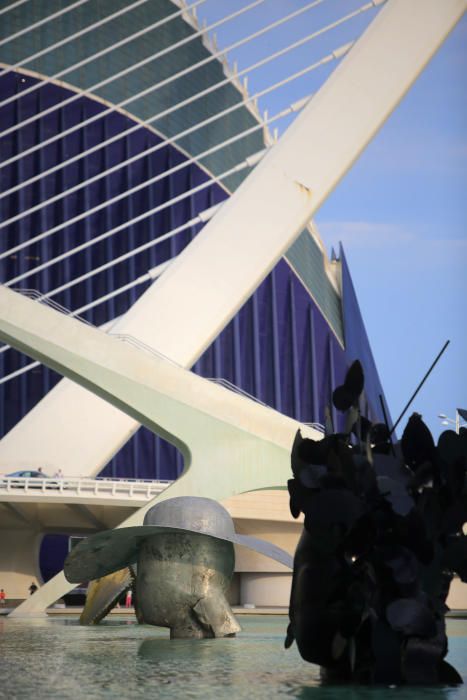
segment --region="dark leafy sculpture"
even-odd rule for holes
[[[347,433],[328,434],[319,442],[303,438],[298,431],[292,450],[292,478],[288,483],[292,516],[304,515],[304,529],[295,554],[289,625],[284,646],[289,647],[295,639],[303,659],[321,666],[325,677],[364,683],[400,684],[463,683],[457,671],[445,661],[447,642],[445,627],[446,599],[454,573],[467,583],[467,537],[462,534],[462,525],[467,519],[467,431],[442,433],[437,446],[419,414],[411,415],[399,444],[392,444],[388,427],[383,424],[373,425],[359,416],[358,401],[364,382],[361,364],[357,361],[349,369],[344,384],[334,391],[333,400],[336,409],[347,412]]]

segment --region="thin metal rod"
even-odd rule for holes
[[[69,195],[83,187],[88,186],[100,179],[151,154],[152,154],[186,136],[233,112],[267,94],[312,71],[334,59],[339,58],[347,52],[353,44],[351,43],[334,51],[313,64],[276,83],[233,105],[180,132],[174,136],[142,151],[135,155],[69,188],[6,220],[0,224],[0,230],[29,215]]]
[[[174,237],[185,230],[198,224],[207,222],[221,206],[223,202],[205,211],[195,217],[155,239],[153,239],[135,248],[130,251],[110,260],[95,268],[42,295],[39,299],[47,299],[60,293],[116,265],[129,259],[142,252],[158,245],[161,243]],[[227,177],[224,173],[223,177]]]
[[[17,2],[13,3],[6,7],[0,10],[0,15],[1,15],[14,9],[15,9],[26,2],[30,1],[28,0],[17,0]]]
[[[94,92],[98,89],[105,86],[143,66],[177,49],[209,31],[241,15],[266,1],[264,0],[254,0],[253,2],[222,19],[215,22],[207,28],[203,28],[194,33],[167,47],[156,52],[134,64],[132,64],[119,72],[86,88],[85,92],[89,93]],[[21,121],[2,132],[2,136],[5,136],[12,132],[29,124],[75,101],[81,97],[81,91],[37,113]],[[158,84],[147,89],[117,104],[117,107],[122,106],[140,97],[156,88]],[[101,116],[114,109],[110,108],[96,117]],[[19,98],[22,93],[17,93],[14,98]],[[146,27],[145,31],[149,31]],[[193,70],[192,66],[189,70]],[[318,0],[321,2],[325,0]]]
[[[43,269],[87,248],[144,219],[189,196],[197,193],[216,182],[255,165],[263,156],[268,149],[264,149],[253,156],[250,156],[240,163],[230,168],[220,175],[205,182],[161,204],[129,221],[124,222],[115,228],[105,232],[96,237],[45,263],[40,267]],[[208,220],[216,212],[216,207],[212,207],[202,212],[189,222],[160,236],[156,239],[148,242],[138,248],[131,251],[127,256],[130,257],[160,243],[174,236],[185,228]],[[64,285],[44,294],[42,298],[47,298],[67,289],[75,284],[75,280],[71,280]],[[121,260],[120,259],[110,261],[104,265],[109,268]],[[85,277],[91,277],[95,271],[91,270]],[[11,282],[4,285],[11,286]],[[104,268],[102,265],[99,272]]]
[[[138,93],[108,109],[101,112],[40,143],[25,150],[3,162],[0,166],[2,168],[34,152],[39,149],[80,129],[114,111],[116,108],[121,107],[138,99],[147,94],[155,91],[175,80],[199,68],[229,51],[252,40],[278,26],[290,20],[292,16],[296,16],[298,12],[294,12],[239,41],[226,48],[210,54],[210,56],[195,64]],[[373,0],[373,2],[368,3],[358,10],[314,33],[315,37],[354,17],[362,12],[374,7],[374,2],[379,0]],[[303,8],[301,8],[300,12],[310,9],[323,0],[316,0]],[[225,82],[230,82],[230,77]],[[163,117],[160,114],[158,118]]]
[[[0,41],[0,46],[4,45],[25,34],[36,29],[46,23],[51,21],[59,16],[67,13],[79,6],[87,3],[90,0],[75,0],[77,1],[56,12],[15,33]]]
[[[171,238],[190,227],[209,221],[222,205],[224,201],[203,211],[190,220],[153,240],[147,242],[130,251],[95,268],[40,296],[39,301],[48,299],[105,270]],[[268,149],[264,149],[249,157],[243,161],[215,178],[203,183],[204,188],[216,181],[223,179],[248,167],[253,167],[264,155]],[[77,314],[92,307],[106,300],[120,291],[117,290],[84,307],[74,311],[73,314]],[[7,345],[0,348],[0,354],[8,350],[11,346]],[[161,265],[149,271],[148,275],[153,278],[154,269],[159,269]],[[126,285],[119,290],[124,291],[130,286]],[[138,280],[143,281],[147,278],[143,276]],[[193,194],[193,190],[186,193],[186,195]],[[147,215],[153,214],[151,210]],[[196,187],[197,192],[201,187]],[[78,251],[74,250],[72,254]]]
[[[219,204],[209,208],[183,224],[159,237],[140,246],[127,254],[112,260],[98,268],[55,289],[38,297],[37,301],[45,301],[68,288],[99,272],[120,262],[124,259],[150,248],[158,245],[188,228],[201,224],[207,223],[218,210],[224,202],[220,202]],[[134,280],[73,311],[69,311],[71,316],[76,316],[99,305],[120,294],[144,282],[156,279],[174,259],[174,257],[152,268],[148,272]],[[0,379],[1,384],[18,376],[41,364],[37,362],[26,366]],[[221,177],[226,177],[233,172],[237,172],[242,168],[238,165],[224,173]],[[14,348],[9,345],[4,345],[0,350],[0,354]],[[244,160],[242,167],[248,167],[248,163]]]
[[[5,105],[32,92],[46,84],[52,81],[65,76],[69,73],[78,69],[116,49],[165,24],[188,11],[192,10],[207,0],[198,0],[191,5],[175,12],[153,23],[115,43],[83,59],[61,71],[49,77],[45,80],[42,80],[26,89],[0,102],[0,107]],[[66,43],[127,12],[148,1],[149,0],[136,0],[138,1],[108,16],[79,32],[57,43],[47,47],[17,64],[6,69],[0,72],[0,76],[26,64],[38,57],[53,50]]]
[[[222,179],[237,172],[245,167],[242,161],[242,164],[234,166],[223,174],[207,180],[199,185],[172,198],[128,221],[124,222],[113,228],[58,256],[4,283],[5,286],[9,287],[51,266],[61,261],[82,250],[86,249],[124,229],[148,217],[157,213],[189,196],[194,194]],[[292,108],[288,108],[269,120],[274,121],[280,118],[287,116],[291,113]],[[244,162],[251,166],[254,157],[249,156]],[[262,127],[262,124],[258,124],[251,130],[247,130],[250,132]],[[243,137],[245,133],[233,138],[236,139]],[[258,154],[264,153],[261,150]]]
[[[148,1],[149,0],[136,0],[136,1],[76,32],[53,44],[49,45],[37,52],[23,59],[19,62],[0,71],[0,76],[13,71],[46,54],[82,36],[105,24],[123,14],[127,13]],[[39,82],[24,91],[19,95],[15,95],[0,102],[0,107],[37,89],[41,86],[79,67],[101,55],[102,51],[87,58],[52,76],[47,79]],[[111,51],[118,47],[119,42],[103,50],[105,52]],[[174,14],[178,15],[186,10],[181,10]],[[198,4],[207,0],[198,0]],[[168,21],[165,17],[163,21]]]
[[[144,127],[140,122],[131,127],[62,162],[43,172],[16,185],[0,194],[0,199],[7,196],[72,163]],[[195,95],[180,102],[147,119],[145,124],[150,125],[155,121],[171,114],[179,109],[188,105],[227,84],[231,82],[231,77],[226,78]],[[280,50],[236,73],[235,77],[239,78],[246,73],[250,73],[307,42],[313,40],[316,36],[316,32],[313,33],[285,48]],[[333,59],[337,60],[348,52],[355,42],[351,42],[338,48],[315,64],[306,68],[290,77],[290,79],[295,79]],[[254,95],[252,99],[257,99],[271,90],[279,87],[289,81],[288,78],[271,87]],[[187,130],[174,136],[172,140],[178,139],[191,132]],[[249,98],[233,106],[232,111],[250,100]],[[199,123],[192,128],[200,128]],[[216,118],[223,115],[222,111]]]
[[[39,296],[37,301],[45,301],[98,273],[115,265],[124,260],[159,244],[175,236],[188,228],[201,224],[207,223],[218,210],[224,202],[220,202],[219,204],[209,208],[183,224],[153,240],[147,242],[129,252],[102,265],[77,278],[75,278],[64,284]],[[146,273],[135,280],[122,286],[115,290],[102,296],[71,312],[70,315],[74,316],[86,311],[135,286],[150,279],[156,279],[162,272],[171,260],[167,260],[151,269]],[[0,354],[14,348],[9,345],[4,345],[0,350]],[[19,372],[15,372],[11,375],[7,375],[3,380],[0,380],[0,384],[7,379],[16,377]]]
[[[397,426],[421,388],[446,349],[450,342],[450,340],[447,340],[423,378],[414,392],[407,403],[399,417],[395,423],[390,433],[391,434],[394,432]]]
[[[389,426],[389,423],[383,398],[382,394],[379,394],[379,399],[382,411],[384,422],[389,435],[390,437],[391,433]],[[392,454],[395,455],[395,452],[392,440],[390,440],[390,446]]]
[[[68,220],[23,242],[4,252],[0,256],[0,260],[50,235],[71,225],[132,194],[151,185],[184,168],[253,133],[262,128],[267,124],[289,115],[301,109],[311,96],[307,96],[270,118],[251,127],[219,144],[191,157],[166,171],[159,174],[99,204],[88,210],[84,211]],[[8,286],[28,277],[51,264],[47,262],[4,284]]]
[[[173,260],[171,259],[152,269],[147,273],[115,290],[75,310],[70,312],[69,316],[74,317],[91,309],[131,289],[152,279],[156,279]],[[5,376],[0,379],[0,385],[12,380],[43,364],[35,361]],[[9,349],[14,349],[9,346],[0,349],[0,353]],[[160,271],[156,272],[157,268],[160,268]],[[36,300],[40,301],[42,297]]]

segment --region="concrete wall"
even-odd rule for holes
[[[447,601],[447,605],[452,611],[459,610],[467,611],[467,584],[463,583],[458,577],[455,577],[451,583],[450,592]]]
[[[242,573],[240,579],[240,605],[251,604],[258,606],[274,607],[275,606],[288,607],[290,598],[290,592],[292,577],[291,573]]]
[[[42,534],[34,530],[25,528],[11,530],[1,529],[0,534],[1,539],[0,550],[0,588],[4,589],[8,599],[18,599],[26,598],[29,594],[28,588],[33,581],[39,586],[41,582],[39,568],[39,551]]]

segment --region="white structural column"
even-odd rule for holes
[[[181,450],[185,460],[185,472],[179,479],[157,496],[159,500],[173,495],[188,484],[191,495],[205,495],[208,488],[210,497],[221,499],[233,494],[265,487],[284,487],[290,470],[290,449],[299,423],[275,410],[199,376],[165,359],[0,286],[0,339],[42,361],[51,368],[79,383],[132,416],[155,433],[164,437]],[[322,433],[303,425],[302,430],[319,439]]]
[[[125,411],[134,418],[179,447],[185,458],[184,474],[156,498],[162,500],[179,495],[201,495],[221,500],[233,495],[255,489],[284,487],[290,474],[290,451],[295,433],[300,424],[282,414],[202,378],[165,360],[11,291],[0,286],[0,338],[78,382]],[[19,614],[36,609],[42,610],[73,587],[59,574],[23,605]],[[153,499],[122,523],[126,525],[142,524],[144,513],[154,503]],[[322,435],[303,425],[303,433],[316,438]]]
[[[290,245],[306,223],[343,176],[397,104],[466,9],[467,0],[388,0],[386,5],[340,65],[292,125],[214,218],[170,267],[115,326],[115,331],[132,334],[184,366],[191,366],[237,311]],[[64,381],[49,393],[0,443],[0,471],[26,465],[65,469],[69,475],[97,473],[136,430],[137,422],[86,391]]]

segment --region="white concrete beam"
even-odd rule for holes
[[[179,495],[199,495],[220,500],[245,491],[264,488],[284,488],[290,473],[290,450],[297,428],[302,427],[303,433],[319,439],[320,434],[275,411],[200,377],[164,359],[117,339],[4,287],[0,287],[0,339],[44,362],[53,369],[87,387],[92,391],[125,411],[157,434],[162,435],[181,450],[185,458],[185,471],[179,479],[146,505],[124,521],[124,526],[142,524],[144,514],[156,501]],[[43,609],[72,588],[60,573],[23,604],[17,614]]]
[[[134,335],[188,368],[220,332],[275,264],[353,163],[405,94],[426,64],[466,9],[467,0],[388,0],[387,4],[335,71],[287,131],[214,218],[116,326],[115,331]],[[41,466],[52,471],[60,467],[68,474],[96,474],[136,430],[138,423],[83,389],[78,389],[68,382],[60,382],[0,443],[0,470],[25,466]]]

